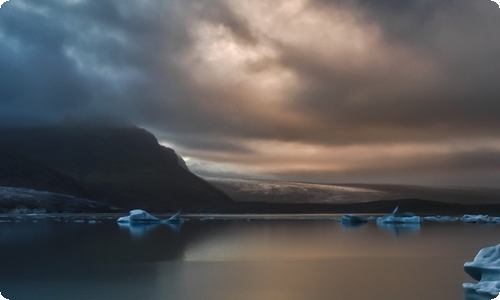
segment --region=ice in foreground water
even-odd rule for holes
[[[491,295],[492,297],[499,295],[500,291],[500,244],[496,245],[497,246],[486,247],[480,250],[472,262],[466,262],[464,265],[464,271],[472,277],[473,279],[478,280],[478,283],[463,283],[463,288],[481,294]]]
[[[120,217],[117,221],[117,222],[122,223],[132,223],[136,222],[141,223],[148,222],[160,222],[162,221],[158,218],[153,216],[147,212],[143,210],[139,209],[135,209],[130,211],[130,215],[128,216]]]
[[[180,224],[184,221],[181,217],[179,212],[178,212],[166,220],[162,220],[156,217],[141,209],[134,209],[129,212],[129,216],[120,217],[117,221],[119,223],[127,223],[131,224],[136,223],[158,223],[163,222],[171,224]]]

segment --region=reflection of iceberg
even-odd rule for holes
[[[129,230],[131,236],[137,238],[143,236],[152,230],[160,225],[160,223],[156,222],[151,222],[147,223],[145,222],[141,223],[125,222],[120,222],[119,225],[121,228],[125,228]]]
[[[345,227],[349,227],[358,226],[367,223],[367,218],[362,217],[348,214],[344,214],[341,218],[340,223]]]
[[[413,214],[414,213],[407,212],[403,212],[405,213],[398,212],[398,207],[396,207],[394,211],[390,214],[377,218],[377,224],[418,224],[422,221],[420,217]]]
[[[460,220],[466,223],[500,223],[500,217],[493,217],[486,215],[473,215],[465,214]]]
[[[416,232],[420,231],[420,223],[377,223],[378,227],[386,230],[392,232],[397,238],[401,232]]]
[[[480,281],[476,284],[470,283],[464,283],[463,288],[467,290],[469,294],[474,294],[473,292],[495,297],[500,294],[500,244],[498,245],[484,248],[480,250],[472,262],[466,262],[464,265],[464,271],[474,279]],[[471,299],[470,297],[466,299]]]

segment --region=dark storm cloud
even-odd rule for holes
[[[178,0],[157,1],[11,0],[0,8],[0,123],[28,124],[72,120],[125,120],[153,130],[160,138],[182,150],[182,154],[214,162],[230,163],[261,173],[289,174],[346,180],[382,176],[385,170],[394,178],[418,173],[447,174],[468,169],[489,173],[488,182],[500,177],[491,166],[495,166],[500,142],[500,87],[498,83],[500,43],[500,9],[490,0],[397,0],[278,0],[274,1]],[[400,157],[393,162],[381,158],[393,157],[396,152]],[[355,155],[361,156],[364,167],[357,163]]]
[[[0,50],[0,73],[1,112],[6,115],[18,114],[20,118],[38,115],[43,119],[56,122],[68,117],[85,118],[95,115],[133,119],[140,118],[142,106],[156,105],[162,96],[157,95],[144,99],[145,91],[158,84],[159,68],[169,64],[169,52],[184,44],[183,26],[177,26],[177,18],[164,0],[156,5],[126,1],[29,1],[20,0],[7,3],[1,12],[0,29],[3,46]],[[160,95],[167,95],[171,92],[165,83]]]

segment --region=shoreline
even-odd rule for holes
[[[437,215],[460,216],[467,214],[483,214],[493,216],[500,216],[500,204],[470,204],[448,203],[417,199],[401,199],[397,200],[381,200],[377,201],[347,204],[281,204],[258,202],[235,202],[229,205],[198,208],[172,208],[161,211],[138,207],[132,209],[143,209],[154,215],[170,215],[181,210],[182,216],[196,216],[219,215],[224,216],[235,215],[239,216],[252,215],[308,215],[306,216],[314,215],[318,217],[323,215],[362,214],[371,215],[383,215],[391,213],[395,207],[399,207],[399,211],[404,212],[410,212],[420,216],[433,216]],[[75,212],[41,212],[37,211],[20,213],[14,213],[6,212],[0,213],[0,217],[5,216],[13,217],[18,216],[82,216],[93,217],[98,216],[103,218],[107,216],[112,217],[121,216],[128,213],[131,209],[120,209],[111,210],[106,212],[100,211],[93,212],[89,211]]]

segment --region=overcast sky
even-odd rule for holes
[[[456,185],[498,186],[500,180],[500,7],[490,0],[120,0],[12,0],[3,4],[0,10],[0,123],[21,125],[63,122],[70,120],[110,120],[135,124],[153,131],[161,142],[172,147],[186,159],[193,169],[319,182],[375,182]]]

